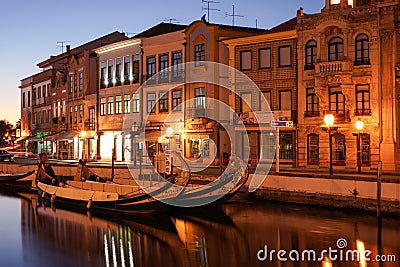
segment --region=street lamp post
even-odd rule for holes
[[[363,121],[359,119],[358,119],[355,124],[356,128],[358,132],[357,133],[357,161],[358,173],[361,173],[361,162],[362,164],[361,159],[361,133],[360,133],[363,128]]]
[[[335,119],[333,114],[326,114],[324,117],[324,123],[323,128],[326,128],[328,132],[329,138],[329,171],[330,175],[333,175],[333,171],[332,154],[332,141],[331,130],[333,127],[334,123],[334,119]]]
[[[133,142],[132,143],[132,147],[133,155],[134,167],[136,167],[137,163],[136,164],[137,158],[137,152],[136,137],[138,129],[138,126],[135,121],[132,126],[132,135],[131,137]]]
[[[81,130],[80,136],[83,140],[82,151],[82,158],[85,159],[86,159],[86,139],[87,133],[84,129],[82,132]],[[79,153],[79,149],[78,148],[78,153]],[[78,159],[79,157],[79,156],[78,154]]]

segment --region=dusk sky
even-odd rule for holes
[[[116,2],[101,0],[91,1],[79,0],[62,1],[46,0],[16,0],[4,2],[1,8],[0,23],[0,56],[3,60],[0,70],[2,82],[0,88],[2,96],[0,100],[0,119],[6,119],[13,124],[20,118],[20,80],[40,71],[35,65],[51,56],[59,54],[62,50],[57,47],[57,41],[69,41],[72,48],[114,31],[121,31],[133,34],[138,33],[166,19],[176,19],[175,23],[187,24],[199,19],[208,12],[201,9],[207,5],[200,0],[178,0],[162,1],[158,0],[136,1],[121,0]],[[298,8],[303,7],[306,13],[312,13],[319,12],[324,4],[325,0],[282,0],[278,1],[270,0],[217,0],[221,3],[210,4],[210,8],[221,10],[219,11],[210,11],[210,19],[211,23],[232,24],[232,17],[226,16],[225,13],[232,14],[232,4],[235,4],[235,13],[244,17],[235,17],[235,25],[255,27],[257,18],[258,28],[270,28],[282,22],[295,16]]]

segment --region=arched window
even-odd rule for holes
[[[313,68],[315,67],[314,65],[316,61],[317,53],[317,42],[313,40],[311,40],[307,42],[305,49],[305,61],[306,59],[305,70],[315,69]]]
[[[343,39],[339,37],[333,37],[329,42],[329,47],[328,51],[329,57],[329,61],[336,61],[343,60]]]
[[[356,37],[356,43],[355,41],[356,46],[355,51],[355,65],[368,65],[370,64],[369,53],[369,39],[367,35],[365,34],[361,34]]]
[[[335,133],[333,136],[332,144],[333,154],[333,158],[332,159],[334,164],[339,165],[345,165],[346,157],[346,150],[345,137],[343,134]]]
[[[319,135],[315,134],[309,134],[307,137],[307,164],[310,165],[319,165]]]

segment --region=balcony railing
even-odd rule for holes
[[[186,113],[188,118],[203,118],[210,117],[211,109],[210,109],[203,107],[191,107],[187,108],[187,113]]]
[[[320,62],[316,63],[315,70],[316,74],[327,73],[333,73],[348,72],[352,71],[352,66],[353,66],[352,62],[347,60],[343,60],[344,61],[342,61]]]
[[[372,114],[372,113],[371,109],[355,109],[354,114],[354,115],[359,116],[364,116],[362,115],[367,116]]]
[[[320,115],[319,111],[305,111],[304,113],[304,117],[318,117]]]
[[[145,75],[144,74],[143,79],[144,83],[146,81],[147,84],[160,84],[169,83],[182,82],[183,80],[183,72],[181,71],[179,72],[171,72],[162,74],[154,75],[156,76],[150,75]]]

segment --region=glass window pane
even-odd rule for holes
[[[240,66],[241,70],[250,70],[251,68],[251,51],[242,51],[240,54]]]

